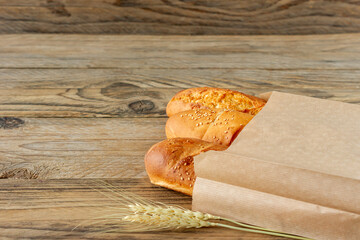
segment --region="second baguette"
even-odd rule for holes
[[[229,146],[248,122],[254,117],[249,114],[231,110],[216,110],[200,109],[198,110],[190,110],[175,114],[168,119],[165,127],[167,138],[183,137],[184,138],[195,138],[221,145]]]

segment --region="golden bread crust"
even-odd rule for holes
[[[147,173],[152,183],[158,185],[181,192],[188,195],[192,195],[193,186],[196,178],[194,170],[194,166],[193,157],[203,152],[214,150],[220,151],[226,149],[226,147],[197,139],[185,138],[174,138],[170,139],[167,139],[156,144],[151,147],[145,156],[145,165]]]
[[[188,195],[192,195],[193,187],[196,177],[194,170],[194,157],[202,152],[212,150],[221,151],[226,149],[232,142],[243,128],[252,118],[256,114],[262,109],[267,102],[259,98],[227,89],[203,87],[183,90],[176,94],[170,101],[167,106],[166,111],[169,117],[165,128],[168,139],[160,142],[151,147],[145,156],[145,165],[147,173],[152,183],[161,186],[184,193]]]
[[[167,138],[183,137],[184,138],[195,138],[221,145],[229,146],[239,133],[253,117],[253,115],[232,110],[219,110],[200,109],[196,110],[189,110],[172,115],[168,120],[165,127]]]
[[[252,113],[252,109],[261,107],[265,105],[266,101],[262,99],[236,91],[231,90],[227,89],[204,87],[194,88],[184,90],[177,93],[169,102],[166,109],[166,112],[169,117],[177,113],[188,110],[197,109],[221,109],[236,110],[236,111]]]

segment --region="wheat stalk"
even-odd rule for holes
[[[168,205],[141,198],[140,196],[117,189],[103,181],[102,186],[105,191],[96,190],[108,198],[116,201],[117,207],[107,207],[103,211],[109,211],[110,214],[104,215],[95,219],[90,220],[87,225],[92,225],[100,223],[110,224],[115,227],[111,232],[140,232],[148,231],[171,230],[208,227],[220,227],[243,231],[282,237],[286,237],[291,239],[310,240],[309,238],[302,237],[284,233],[250,225],[242,223],[229,219],[201,212],[188,210],[181,207]],[[110,232],[109,230],[103,230],[100,232]],[[74,229],[83,224],[79,224]]]
[[[309,240],[308,238],[292,235],[250,225],[241,223],[228,219],[206,213],[182,209],[182,208],[171,206],[163,207],[148,205],[135,204],[127,206],[133,213],[122,218],[123,221],[128,221],[134,223],[139,223],[151,226],[153,230],[168,229],[202,228],[203,227],[223,227],[231,229],[277,236],[290,238],[294,239]],[[209,220],[224,220],[242,226],[240,227],[216,222],[212,222]]]

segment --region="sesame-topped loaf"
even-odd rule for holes
[[[169,102],[166,110],[169,117],[165,127],[167,139],[156,144],[149,149],[145,156],[145,167],[150,180],[153,184],[161,186],[190,195],[192,195],[193,187],[196,178],[194,170],[194,156],[210,150],[223,151],[229,146],[248,123],[264,106],[267,102],[262,99],[235,91],[225,89],[205,87],[184,90],[176,94]]]
[[[156,144],[150,148],[145,156],[145,165],[147,173],[152,183],[161,186],[184,193],[188,195],[192,195],[193,186],[196,178],[194,170],[194,166],[193,157],[203,152],[211,150],[221,151],[226,149],[227,147],[198,139],[184,138],[173,138],[171,139],[167,139]]]
[[[256,109],[261,108],[266,104],[265,100],[249,95],[240,92],[227,89],[204,87],[194,88],[184,90],[179,92],[171,99],[166,108],[166,112],[169,117],[177,113],[188,110],[197,109],[223,109],[234,110],[255,115],[258,111]]]
[[[212,110],[206,109],[199,109],[197,110],[189,110],[172,115],[168,120],[165,127],[167,138],[183,137],[186,138],[196,138],[222,145],[229,146],[248,122],[253,118],[253,115],[232,110],[222,110],[216,109]]]

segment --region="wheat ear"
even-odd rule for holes
[[[117,207],[108,207],[102,211],[104,212],[108,210],[109,214],[93,219],[90,225],[101,223],[113,225],[111,230],[104,229],[100,232],[141,232],[148,231],[171,230],[208,227],[220,227],[243,231],[263,234],[302,240],[311,240],[308,238],[302,237],[275,231],[242,223],[229,219],[201,212],[188,210],[178,206],[172,206],[142,198],[135,194],[123,191],[103,181],[100,187],[106,191],[95,190],[117,203]],[[225,221],[228,223],[221,223],[218,221]],[[228,224],[229,222],[237,226]],[[74,231],[80,224],[73,229]]]
[[[128,206],[134,214],[123,217],[122,220],[149,225],[158,229],[173,229],[190,228],[213,227],[222,227],[249,232],[265,234],[275,236],[285,237],[293,239],[309,240],[309,238],[302,237],[279,232],[274,231],[246,224],[244,224],[231,220],[212,215],[210,214],[193,211],[171,206],[165,207],[160,207],[148,205],[146,206],[138,204]],[[243,227],[241,227],[209,221],[210,220],[223,220],[231,222]]]

